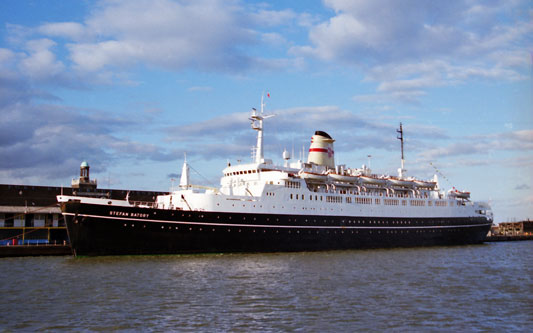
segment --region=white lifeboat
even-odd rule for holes
[[[464,199],[469,199],[470,197],[470,192],[464,191],[460,191],[454,188],[448,191],[449,196]]]
[[[412,187],[416,184],[411,180],[401,179],[394,177],[391,177],[387,178],[387,180],[391,185],[407,187]]]
[[[328,176],[331,180],[341,182],[355,183],[358,182],[358,178],[357,176],[353,176],[342,174],[340,174],[332,172],[333,173],[328,173]]]
[[[380,185],[384,185],[387,183],[387,179],[383,178],[379,178],[371,176],[363,175],[359,175],[361,176],[357,176],[362,183],[365,184]]]
[[[414,184],[415,183],[417,187],[424,188],[434,189],[438,183],[430,181],[414,180]]]
[[[322,174],[306,171],[301,171],[297,174],[301,177],[300,178],[310,181],[315,181],[324,182],[326,181],[328,176],[324,174]]]

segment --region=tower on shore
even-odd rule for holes
[[[85,161],[83,161],[80,166],[80,175],[78,179],[72,179],[72,183],[71,184],[72,188],[81,189],[79,190],[86,191],[90,191],[96,189],[97,185],[97,184],[96,180],[90,180],[89,170],[90,168],[89,164]]]

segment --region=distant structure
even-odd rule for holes
[[[491,228],[491,235],[496,236],[528,236],[533,235],[533,221],[528,220],[517,222],[503,222],[498,225]]]
[[[112,189],[97,189],[97,181],[90,179],[88,162],[83,161],[80,166],[80,175],[78,179],[73,179],[71,187],[61,187],[43,186],[0,184],[0,245],[41,244],[62,244],[69,241],[64,221],[55,196],[62,194],[110,198],[115,199],[125,199],[128,195],[131,201],[154,201],[157,195],[164,194],[163,192],[147,191],[136,191]]]
[[[78,189],[81,191],[90,192],[94,192],[94,191],[97,187],[97,181],[95,180],[90,180],[89,170],[90,168],[89,164],[85,161],[83,161],[80,166],[80,175],[78,179],[72,179],[71,185],[73,189]]]

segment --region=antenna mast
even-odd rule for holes
[[[397,129],[397,133],[399,133],[397,137],[401,142],[401,167],[402,168],[398,169],[399,178],[402,179],[406,170],[404,168],[404,144],[403,131],[402,124],[400,121],[400,127],[398,131]]]
[[[255,163],[264,163],[263,148],[263,120],[272,117],[272,115],[265,116],[263,113],[265,104],[264,101],[264,95],[262,95],[261,100],[261,110],[259,114],[256,109],[252,107],[252,114],[250,119],[252,123],[251,128],[258,131],[257,138],[257,145],[255,151]]]

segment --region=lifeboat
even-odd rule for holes
[[[383,178],[378,178],[371,176],[362,175],[358,176],[358,177],[362,184],[382,185],[384,185],[387,183],[387,179]]]
[[[464,199],[469,199],[470,197],[470,192],[464,191],[460,191],[454,188],[448,192],[451,197],[454,197]]]
[[[301,177],[300,178],[307,180],[307,181],[324,182],[326,181],[328,176],[324,174],[315,173],[306,171],[301,171],[297,174]]]
[[[401,179],[393,177],[390,177],[386,179],[391,185],[407,187],[412,187],[416,184],[411,180],[409,180]]]
[[[358,177],[356,176],[344,175],[336,173],[329,173],[328,176],[331,180],[335,181],[344,182],[355,183],[358,181]]]
[[[417,187],[424,188],[434,189],[438,183],[430,181],[414,180],[414,184],[415,183]]]

